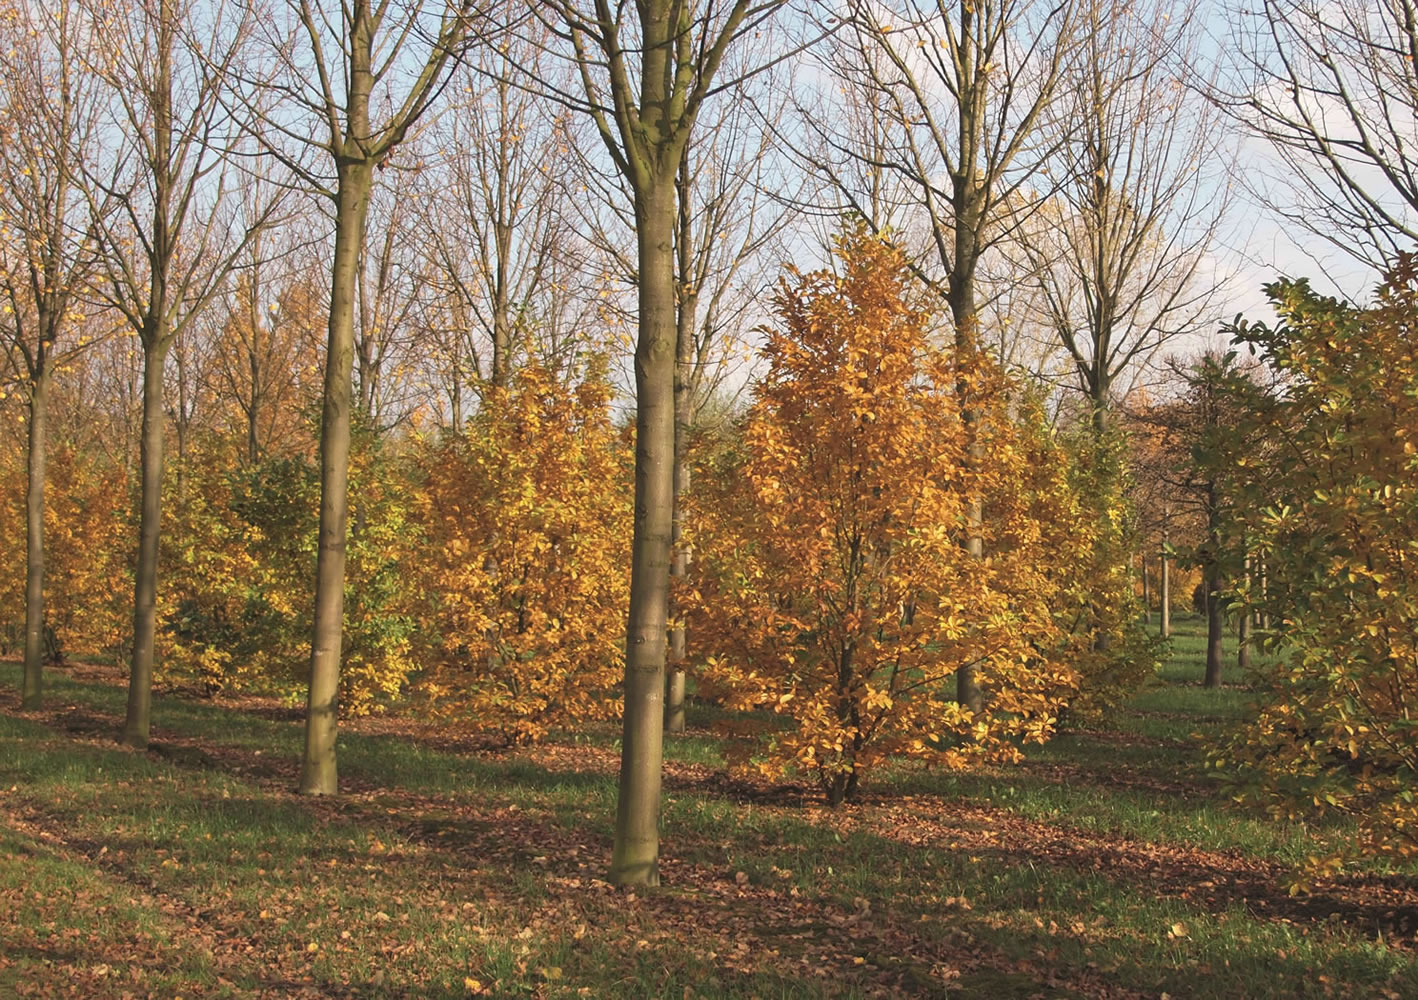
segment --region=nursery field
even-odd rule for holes
[[[615,731],[600,729],[511,750],[400,718],[364,720],[341,729],[342,797],[318,800],[294,795],[303,717],[273,702],[160,696],[147,753],[116,745],[125,699],[119,672],[85,665],[55,670],[45,711],[19,711],[17,664],[0,664],[0,995],[23,997],[509,997],[705,997],[1258,998],[1418,996],[1418,882],[1411,871],[1354,870],[1295,893],[1307,860],[1348,831],[1277,823],[1237,805],[1205,771],[1199,743],[1243,712],[1245,688],[1202,689],[1199,623],[1184,619],[1163,676],[1102,727],[1064,734],[1019,765],[954,774],[913,764],[870,775],[861,802],[829,811],[813,788],[730,776],[704,710],[666,747],[662,888],[632,892],[606,884],[618,754]]]

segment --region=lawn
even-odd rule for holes
[[[1278,824],[1234,804],[1203,770],[1200,743],[1245,712],[1245,689],[1203,690],[1197,622],[1184,619],[1161,679],[1103,727],[1063,735],[1018,766],[957,774],[913,766],[871,776],[865,802],[830,812],[806,788],[729,777],[703,713],[692,718],[691,734],[668,742],[661,889],[633,894],[605,884],[617,757],[614,731],[594,731],[523,750],[489,749],[472,737],[399,720],[367,720],[341,732],[341,798],[315,801],[293,795],[302,726],[296,714],[262,702],[159,698],[152,749],[142,754],[115,745],[124,694],[111,667],[51,671],[44,712],[18,711],[18,667],[0,666],[0,997],[546,997],[908,997],[1418,997],[1418,880],[1407,872],[1353,871],[1299,896],[1288,891],[1305,859],[1346,830]]]

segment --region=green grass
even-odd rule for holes
[[[1345,830],[1277,824],[1233,804],[1205,772],[1199,735],[1218,735],[1245,713],[1245,689],[1203,690],[1197,622],[1185,619],[1161,678],[1104,727],[1064,734],[1017,766],[956,774],[903,765],[872,776],[867,803],[835,812],[782,794],[752,802],[705,778],[724,761],[704,707],[691,714],[691,735],[669,741],[664,816],[664,887],[633,897],[604,884],[614,792],[615,731],[609,726],[523,751],[459,752],[398,735],[343,732],[339,767],[349,793],[334,801],[292,796],[302,728],[289,719],[192,700],[160,698],[153,751],[137,754],[111,742],[124,703],[121,688],[51,674],[46,715],[19,717],[10,699],[0,724],[0,996],[310,997],[869,997],[873,996],[1082,997],[1137,994],[1200,997],[1418,996],[1418,968],[1401,914],[1418,910],[1411,878],[1360,874],[1314,898],[1288,896],[1287,883],[1317,841]],[[0,684],[14,688],[19,671],[3,664]]]

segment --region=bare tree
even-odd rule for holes
[[[321,495],[311,669],[300,790],[303,794],[335,794],[338,790],[336,758],[337,708],[343,627],[354,346],[359,277],[365,249],[367,222],[376,169],[385,166],[441,92],[450,67],[467,43],[477,11],[473,0],[393,4],[388,0],[349,0],[333,12],[312,0],[286,0],[287,17],[262,17],[262,29],[276,65],[271,75],[248,74],[244,104],[267,149],[293,171],[305,188],[324,198],[333,209],[334,242],[320,442]],[[267,111],[262,96],[275,96],[277,111]]]
[[[783,230],[793,215],[792,202],[772,196],[774,126],[782,118],[782,101],[773,102],[771,78],[763,75],[742,81],[712,120],[700,120],[696,140],[684,150],[677,180],[678,214],[675,231],[676,291],[675,431],[672,577],[683,579],[689,575],[691,554],[685,543],[684,505],[691,485],[690,444],[703,405],[718,390],[729,372],[728,353],[741,344],[745,318],[756,319],[751,310],[767,280],[766,271],[777,266],[764,251],[782,246]],[[687,623],[677,608],[669,638],[670,675],[666,695],[666,727],[672,734],[685,731]]]
[[[415,209],[415,174],[422,169],[420,160],[408,169],[396,166],[378,173],[371,195],[368,225],[379,237],[365,242],[357,273],[354,348],[355,407],[370,429],[381,434],[406,421],[422,400],[422,392],[414,379],[408,377],[416,365],[419,348],[412,320],[426,294],[416,233],[423,226]]]
[[[1318,236],[1361,261],[1380,268],[1418,239],[1418,34],[1418,3],[1413,0],[1336,0],[1263,0],[1253,9],[1233,11],[1235,37],[1227,48],[1233,60],[1228,82],[1210,90],[1214,99],[1252,133],[1268,141],[1289,171],[1282,179],[1284,199],[1265,197],[1267,204],[1288,222]]]
[[[520,357],[533,353],[532,340],[556,332],[559,308],[568,301],[554,294],[568,263],[571,239],[561,203],[571,161],[566,110],[533,88],[558,68],[545,50],[545,37],[479,48],[459,76],[459,98],[442,117],[429,145],[442,151],[426,172],[425,231],[431,275],[461,318],[465,339],[454,353],[465,374],[502,387]]]
[[[773,16],[784,0],[735,0],[721,7],[668,0],[648,0],[636,5],[634,19],[605,0],[544,0],[533,9],[567,45],[582,83],[578,93],[561,92],[560,99],[590,116],[612,162],[633,192],[637,289],[635,509],[627,645],[622,756],[611,879],[620,884],[658,884],[660,771],[662,755],[669,570],[673,533],[674,386],[677,334],[675,271],[676,179],[696,121],[730,48]]]
[[[150,724],[156,629],[156,602],[165,422],[164,405],[165,365],[172,343],[223,289],[254,229],[242,230],[231,213],[233,169],[229,159],[241,140],[227,109],[228,74],[244,54],[250,20],[225,7],[188,0],[134,0],[115,9],[95,2],[90,12],[92,30],[106,41],[93,49],[98,70],[108,85],[115,148],[109,151],[112,171],[93,170],[88,181],[96,194],[116,201],[116,211],[99,217],[103,247],[105,297],[135,331],[143,348],[143,410],[140,452],[139,542],[135,580],[133,643],[123,742],[140,747],[147,743]]]
[[[99,123],[95,79],[82,68],[89,41],[77,3],[59,0],[51,5],[21,5],[11,11],[0,32],[0,170],[0,290],[5,304],[0,326],[10,360],[27,395],[26,594],[22,707],[39,709],[42,698],[45,546],[43,532],[48,400],[57,361],[79,345],[66,335],[81,308],[94,268],[88,200],[83,187],[84,160],[94,155]]]
[[[1087,399],[1095,432],[1103,434],[1117,379],[1151,360],[1171,338],[1198,328],[1206,319],[1220,283],[1204,271],[1230,199],[1218,115],[1185,86],[1185,78],[1200,62],[1200,18],[1192,1],[1083,0],[1080,17],[1083,57],[1069,66],[1063,79],[1067,110],[1050,121],[1059,188],[1037,214],[1029,236],[1018,243],[1040,288],[1043,318],[1072,362],[1078,386]]]
[[[244,440],[244,460],[252,465],[274,451],[292,451],[299,423],[292,418],[318,396],[320,334],[328,311],[327,290],[316,276],[326,263],[309,243],[314,220],[302,213],[287,217],[281,227],[265,230],[249,243],[233,288],[211,315],[213,351],[205,372],[206,387],[214,402]],[[256,214],[264,200],[256,183],[242,212]]]

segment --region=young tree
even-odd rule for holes
[[[710,95],[726,54],[744,34],[754,32],[782,6],[783,0],[734,0],[723,8],[669,0],[649,0],[637,6],[633,21],[604,0],[582,6],[570,0],[544,0],[538,8],[568,44],[582,83],[580,94],[563,98],[589,115],[616,169],[624,176],[633,196],[636,238],[638,325],[635,360],[636,414],[635,512],[626,656],[624,727],[611,881],[621,884],[658,885],[660,771],[662,755],[669,570],[673,532],[674,380],[676,338],[675,257],[676,179],[699,112]]]
[[[1318,812],[1345,815],[1357,828],[1324,867],[1363,853],[1412,858],[1418,851],[1418,816],[1411,779],[1418,767],[1413,679],[1418,662],[1418,596],[1414,589],[1418,531],[1418,271],[1412,258],[1402,255],[1369,309],[1318,296],[1302,279],[1267,286],[1280,324],[1238,324],[1237,341],[1256,349],[1276,381],[1234,381],[1225,386],[1241,434],[1273,449],[1247,455],[1237,474],[1236,521],[1226,537],[1232,564],[1239,567],[1246,550],[1264,560],[1265,585],[1237,588],[1242,613],[1262,609],[1274,624],[1261,641],[1275,663],[1263,667],[1259,712],[1214,759],[1278,815],[1312,820]]]
[[[305,245],[313,220],[293,212],[280,227],[266,230],[248,244],[234,285],[209,316],[208,325],[220,327],[212,333],[212,356],[206,367],[206,387],[218,412],[218,419],[244,442],[240,454],[245,465],[254,466],[269,455],[289,456],[307,450],[306,416],[319,394],[321,332],[328,314],[327,290],[313,276],[324,263],[312,247]]]
[[[39,709],[42,696],[45,555],[44,528],[48,402],[56,364],[77,345],[67,337],[93,273],[92,230],[83,183],[84,172],[95,152],[99,123],[95,78],[84,69],[86,38],[78,4],[64,0],[52,5],[21,5],[8,11],[0,31],[0,136],[0,290],[4,297],[4,315],[0,321],[10,362],[16,366],[27,400],[27,440],[25,629],[22,707]]]
[[[244,248],[275,211],[275,197],[244,227],[232,213],[235,170],[230,159],[240,145],[239,129],[228,110],[230,75],[245,53],[251,17],[191,0],[136,0],[115,9],[95,2],[90,11],[90,28],[110,40],[94,60],[107,86],[112,127],[106,131],[119,143],[110,153],[111,171],[92,170],[89,179],[96,196],[113,199],[117,210],[99,217],[103,249],[103,285],[106,299],[127,321],[143,348],[143,380],[138,549],[134,583],[133,641],[123,742],[145,747],[150,727],[156,636],[156,606],[165,424],[164,403],[165,366],[172,344],[226,286]]]
[[[1176,372],[1185,389],[1178,398],[1153,406],[1138,415],[1153,434],[1157,452],[1151,474],[1160,480],[1172,502],[1165,506],[1170,543],[1181,542],[1176,524],[1181,520],[1193,525],[1191,545],[1179,546],[1186,560],[1202,570],[1203,612],[1207,619],[1207,649],[1204,683],[1208,688],[1220,685],[1223,666],[1227,575],[1224,541],[1235,513],[1234,476],[1246,442],[1237,433],[1238,412],[1229,386],[1249,375],[1234,353],[1219,354],[1211,352]],[[1164,626],[1170,626],[1170,616],[1164,618]]]
[[[384,0],[351,0],[334,17],[312,0],[286,0],[287,18],[263,18],[264,39],[277,64],[272,76],[249,78],[244,103],[266,146],[333,209],[334,238],[320,442],[320,519],[305,746],[299,787],[302,794],[337,794],[336,744],[344,602],[355,321],[359,278],[375,171],[386,164],[439,95],[450,65],[466,45],[477,11],[473,0],[440,3],[413,2],[395,6]],[[279,111],[263,111],[265,94],[277,97]],[[321,158],[318,166],[308,162],[311,153]],[[299,108],[298,121],[284,117]]]
[[[892,172],[910,192],[913,206],[925,216],[931,256],[917,262],[917,272],[948,306],[957,354],[972,356],[979,344],[980,297],[976,285],[983,258],[1024,222],[1022,194],[1037,176],[1051,153],[1040,129],[1054,109],[1063,72],[1075,55],[1076,4],[1069,0],[1055,6],[1031,0],[992,0],[988,3],[956,5],[943,1],[923,6],[855,3],[837,70],[845,87],[876,91],[892,127],[875,169]],[[959,700],[975,713],[983,711],[983,697],[969,668],[957,672]],[[979,522],[967,533],[966,548],[983,558],[983,526]],[[833,140],[830,121],[815,125],[829,145],[855,156],[850,147]],[[976,507],[976,522],[983,518],[983,497]],[[967,424],[975,419],[966,406]]]
[[[930,757],[955,766],[982,755],[1015,756],[1012,739],[1044,739],[1075,683],[1054,609],[1062,588],[1050,565],[1075,565],[1088,539],[1067,484],[1067,464],[1057,447],[1009,417],[1008,383],[987,360],[935,349],[929,340],[930,299],[912,279],[902,254],[860,226],[841,237],[839,269],[786,279],[776,301],[781,321],[766,333],[766,370],[744,425],[741,464],[721,468],[696,517],[702,562],[694,643],[705,652],[704,683],[737,709],[768,709],[792,719],[790,727],[767,726],[752,749],[774,773],[790,764],[816,775],[831,805],[855,796],[862,774],[888,754]],[[973,498],[984,493],[998,498],[990,507],[991,562],[976,558],[958,543],[971,522]],[[953,700],[955,672],[969,664],[997,708],[983,719]],[[973,386],[969,401],[984,420],[970,428],[956,386],[964,378]],[[966,452],[977,445],[988,461],[966,464]],[[1014,399],[1024,420],[1038,419],[1035,409]]]

